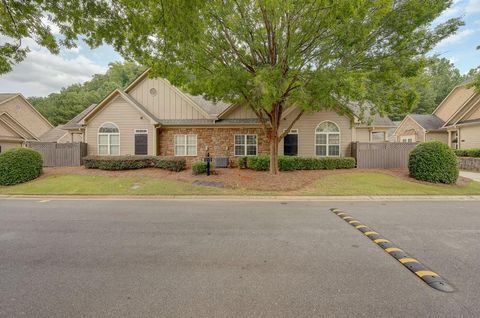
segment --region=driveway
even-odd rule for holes
[[[466,171],[460,171],[460,176],[471,179],[471,180],[475,181],[480,182],[480,172]]]
[[[166,201],[20,200],[0,199],[0,317],[333,317],[479,317],[480,282],[479,271],[480,210],[477,202],[316,202]],[[392,241],[448,280],[457,290],[453,293],[443,293],[429,287],[357,230],[328,210],[332,207],[341,208]]]

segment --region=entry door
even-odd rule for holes
[[[294,133],[290,133],[285,136],[284,141],[284,155],[289,156],[297,156],[298,154],[298,134]]]
[[[135,135],[135,155],[147,155],[148,153],[148,135],[149,134],[140,132],[141,133],[136,132]]]

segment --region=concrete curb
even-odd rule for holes
[[[464,196],[465,195],[451,196],[447,196],[443,195],[433,196],[420,195],[416,196],[409,195],[403,196],[228,196],[204,195],[200,196],[188,195],[144,195],[128,196],[122,195],[118,196],[112,195],[21,195],[0,195],[0,199],[8,200],[13,199],[38,200],[38,199],[61,200],[160,200],[169,201],[173,200],[184,201],[307,201],[318,202],[341,201],[359,202],[372,201],[480,201],[480,195]]]

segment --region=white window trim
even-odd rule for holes
[[[134,129],[134,134],[147,134],[148,136],[148,129]]]
[[[328,120],[326,120],[321,122],[315,127],[314,134],[314,155],[318,157],[340,157],[341,155],[341,131],[340,127],[336,122]],[[329,152],[329,135],[332,134],[338,134],[339,136],[339,145],[338,143],[339,150],[339,154],[337,155],[330,155]],[[328,122],[332,123],[336,125],[339,131],[337,132],[317,133],[317,129],[321,124],[325,123]],[[319,155],[317,155],[317,145],[325,145],[326,147],[326,154],[325,156]],[[326,144],[317,144],[317,137],[316,139],[317,134],[326,134]]]
[[[196,134],[175,134],[174,137],[174,156],[181,157],[193,157],[197,156],[198,152],[198,135]],[[177,146],[176,142],[177,138],[177,136],[184,136],[185,138],[185,144],[183,145],[177,145],[180,146],[184,146],[185,154],[186,155],[178,155],[176,150]],[[187,154],[187,150],[188,146],[193,146],[193,144],[188,145],[188,136],[195,136],[195,154]]]
[[[110,136],[113,135],[117,135],[119,140],[118,147],[118,155],[122,154],[121,153],[121,139],[119,126],[112,122],[103,122],[99,127],[97,131],[97,154],[100,156],[113,156],[111,153],[110,148],[111,144],[110,143]],[[100,135],[107,135],[108,144],[107,142],[107,144],[108,154],[100,154]],[[100,133],[100,129],[106,124],[111,124],[115,126],[118,130],[118,133]],[[101,145],[104,146],[104,144]]]
[[[259,155],[258,154],[258,135],[256,134],[234,134],[234,150],[233,148],[234,156],[236,157],[255,156]],[[242,155],[237,155],[235,151],[235,147],[237,146],[236,141],[236,136],[245,136],[245,142],[243,145],[244,147],[244,154]],[[255,144],[256,150],[256,154],[254,155],[247,155],[247,146],[253,144],[247,144],[247,136],[255,136],[256,143]],[[239,146],[243,144],[239,144],[238,144]]]
[[[370,132],[370,141],[373,142],[383,142],[387,141],[387,132],[383,130],[374,130]],[[380,140],[374,140],[373,138],[373,134],[375,133],[383,133],[384,135],[384,139]]]
[[[405,136],[400,136],[400,142],[408,142],[408,138],[409,139],[413,140],[410,142],[416,142],[416,136],[414,135],[403,135]]]

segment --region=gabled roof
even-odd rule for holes
[[[146,117],[150,119],[153,123],[158,124],[160,120],[152,114],[142,105],[137,102],[131,97],[120,89],[116,89],[106,97],[98,104],[91,109],[83,118],[80,122],[80,124],[84,124],[86,120],[90,118],[98,111],[104,107],[109,102],[115,97],[120,96],[128,103],[135,108]]]
[[[19,97],[45,122],[52,127],[54,126],[36,109],[21,93],[0,93],[0,105],[5,103],[10,100],[14,98]]]
[[[63,130],[61,125],[58,126],[48,131],[39,137],[39,141],[44,142],[56,142],[67,134],[69,133],[65,130]]]
[[[411,115],[407,115],[410,117],[423,128],[427,131],[433,130],[440,129],[444,124],[443,120],[434,115],[413,114],[409,114]]]
[[[72,119],[68,122],[62,126],[62,129],[71,130],[77,130],[82,128],[83,127],[80,123],[83,118],[98,104],[92,104],[86,108]]]
[[[6,112],[2,112],[4,113],[0,113],[0,120],[3,124],[7,126],[17,134],[26,140],[37,140],[38,138],[31,132],[14,118]]]

